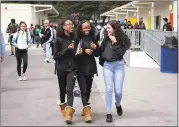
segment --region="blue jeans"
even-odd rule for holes
[[[107,113],[109,114],[111,113],[112,103],[113,84],[114,84],[114,88],[116,104],[119,105],[120,105],[122,97],[122,92],[124,79],[125,75],[124,60],[119,60],[121,61],[108,62],[104,62],[103,69],[103,73],[105,84],[105,102]]]
[[[50,56],[50,43],[44,43],[43,46],[44,50],[44,54],[45,58],[48,58],[49,60]]]

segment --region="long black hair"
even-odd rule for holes
[[[89,35],[92,39],[92,41],[96,42],[95,32],[95,28],[89,21],[85,20],[83,20],[83,22],[82,20],[78,26],[77,26],[76,30],[75,39],[80,40],[84,34],[83,35],[82,28],[82,24],[85,23],[89,23],[91,28]]]
[[[114,34],[116,39],[118,43],[122,44],[122,46],[123,46],[127,49],[129,49],[131,45],[131,42],[127,35],[126,35],[122,29],[120,24],[119,21],[113,20],[112,20],[108,22],[109,26],[110,24],[111,26],[114,30]],[[108,33],[109,32],[105,31],[104,36],[104,40],[103,40],[105,44],[108,40],[110,40],[109,35],[108,37]]]
[[[25,24],[26,28],[27,26],[27,25],[25,21],[21,21],[18,26],[18,31],[20,31],[20,28],[22,24]],[[25,30],[27,33],[27,28]]]
[[[66,21],[68,20],[72,21],[69,19],[65,19],[67,20],[62,20],[61,23],[60,23],[58,28],[57,29],[57,37],[64,37],[65,35],[63,27]],[[73,31],[71,34],[72,38],[73,36]]]

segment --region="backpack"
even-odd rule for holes
[[[8,28],[7,32],[12,33],[16,33],[18,28],[18,24],[14,23],[10,23],[8,26]]]
[[[16,39],[16,43],[17,43],[19,35],[19,30],[17,33]],[[28,32],[26,30],[26,37],[27,41],[26,39],[28,45]]]
[[[33,33],[34,33],[35,36],[38,36],[41,30],[42,29],[36,28],[35,28]]]

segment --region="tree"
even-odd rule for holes
[[[55,5],[54,3],[55,8],[59,11],[59,18],[64,19],[64,18],[68,18],[70,14],[75,13],[79,13],[82,17],[86,19],[90,19],[93,15],[95,15],[99,17],[100,14],[112,9],[116,7],[118,7],[127,3],[131,1],[59,1],[58,3],[57,1]]]

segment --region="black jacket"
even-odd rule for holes
[[[56,64],[57,70],[66,71],[72,71],[76,70],[75,55],[75,50],[76,52],[75,48],[73,49],[68,49],[68,47],[72,42],[73,44],[73,37],[63,36],[65,37],[57,37],[54,41],[54,59],[56,62]],[[75,46],[75,43],[74,44]]]
[[[49,41],[51,36],[54,36],[50,34],[52,33],[51,32],[50,28],[44,29],[46,28],[42,28],[41,33],[42,35],[43,33],[42,40],[41,39],[42,43],[44,43],[48,41]],[[52,41],[50,41],[50,42],[51,42]]]
[[[126,36],[128,35],[125,35],[124,40],[126,42],[122,43],[119,43],[117,42],[113,45],[110,44],[112,43],[110,39],[106,40],[103,40],[103,41],[100,48],[100,54],[101,52],[99,59],[99,63],[102,67],[105,61],[110,62],[111,62],[123,59],[123,57],[127,49],[129,49],[131,44],[130,39]]]
[[[81,55],[77,55],[76,59],[77,63],[77,66],[78,72],[86,75],[90,75],[95,74],[97,73],[97,69],[95,57],[99,56],[100,55],[100,51],[99,46],[97,42],[98,41],[96,41],[89,36],[84,36],[86,37],[83,37],[76,42],[80,42],[81,40],[82,44],[83,54]],[[90,43],[93,41],[97,46],[97,47],[94,51],[93,49],[93,54],[91,55],[89,55],[85,53],[85,49],[92,49],[90,45]]]
[[[173,31],[172,27],[170,23],[167,23],[163,25],[163,31]]]

